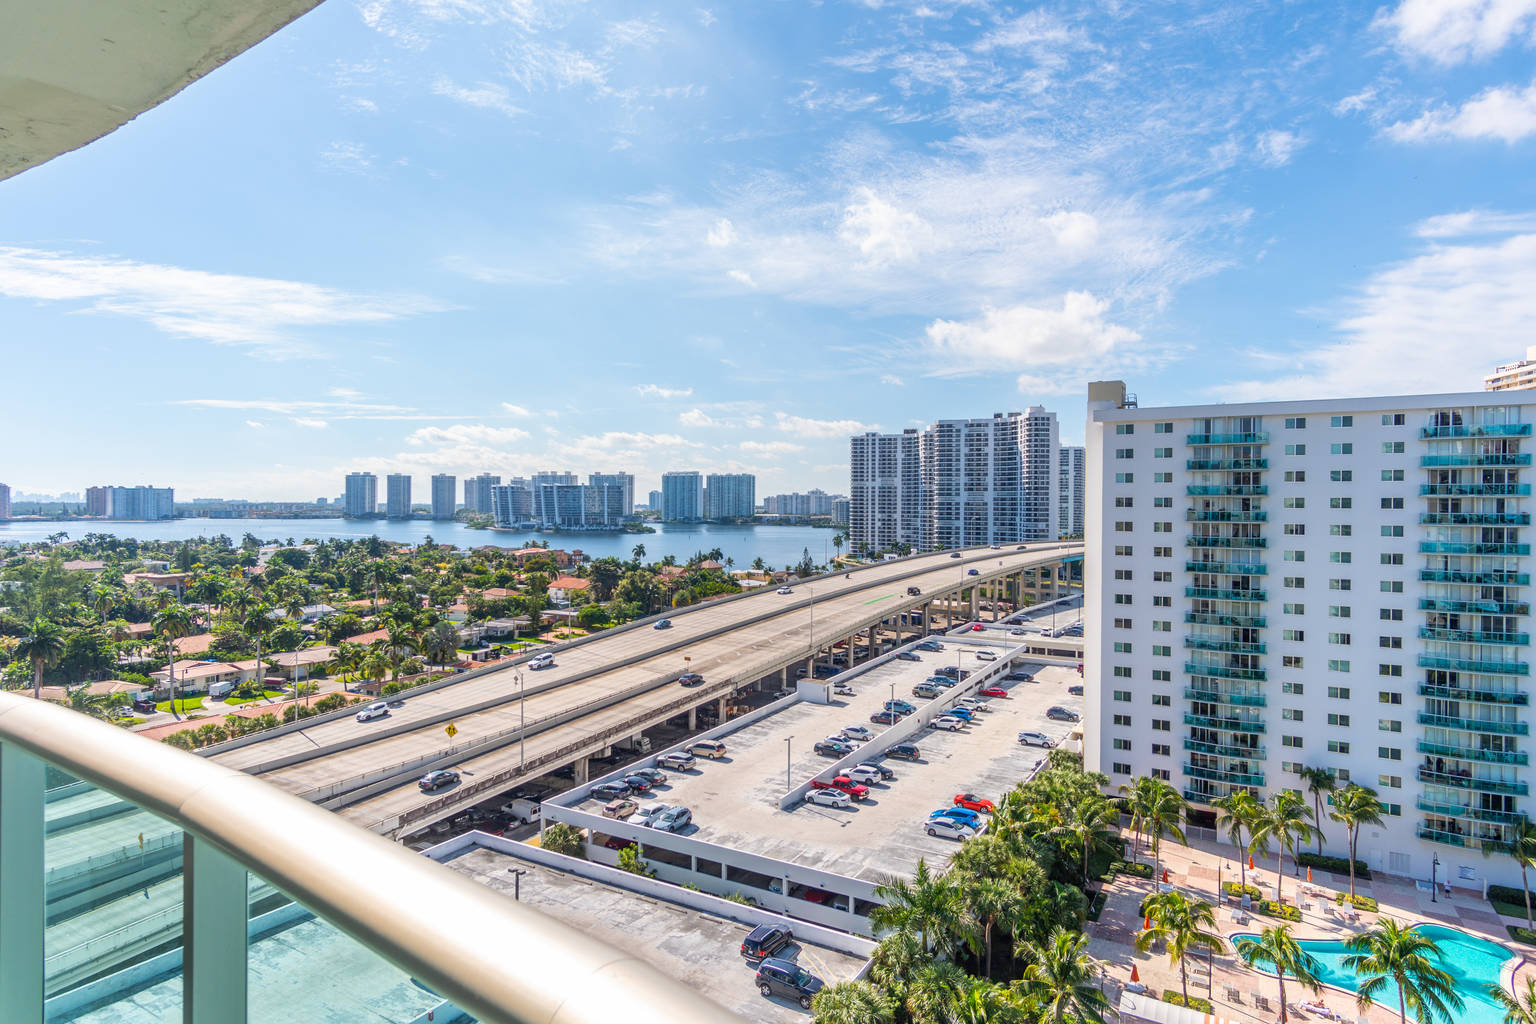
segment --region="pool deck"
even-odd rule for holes
[[[1524,919],[1502,917],[1478,892],[1456,888],[1448,899],[1443,890],[1435,901],[1412,880],[1380,876],[1356,883],[1356,893],[1378,900],[1379,913],[1360,911],[1358,921],[1343,921],[1333,895],[1348,891],[1348,876],[1312,869],[1313,883],[1307,883],[1305,867],[1298,882],[1292,862],[1286,860],[1283,893],[1288,906],[1304,899],[1302,921],[1291,924],[1294,938],[1343,941],[1373,926],[1380,915],[1411,923],[1432,923],[1456,928],[1507,947],[1517,962],[1502,969],[1505,986],[1523,986],[1528,978],[1536,979],[1536,947],[1512,941],[1505,925],[1525,925]],[[1140,902],[1153,891],[1151,882],[1121,874],[1108,889],[1110,898],[1098,922],[1089,925],[1092,953],[1107,965],[1106,988],[1113,1003],[1129,982],[1133,965],[1149,993],[1159,998],[1165,989],[1180,990],[1179,969],[1162,952],[1136,953],[1133,943],[1141,927]],[[1246,923],[1239,923],[1236,906],[1218,904],[1218,881],[1239,881],[1240,865],[1233,847],[1197,841],[1186,847],[1165,838],[1161,845],[1161,860],[1172,886],[1217,905],[1218,929],[1224,937],[1260,930],[1281,921],[1248,911]],[[1278,990],[1274,977],[1250,971],[1232,954],[1229,943],[1227,952],[1211,958],[1211,991],[1207,993],[1204,973],[1197,975],[1194,964],[1204,957],[1190,957],[1189,994],[1212,999],[1214,1014],[1236,1024],[1271,1024],[1279,1019]],[[1366,1020],[1373,1024],[1398,1024],[1396,1006],[1359,1010],[1352,995],[1331,987],[1323,987],[1320,1001],[1344,1021]],[[1274,857],[1270,855],[1246,874],[1248,882],[1272,897],[1275,884]],[[1292,1004],[1319,998],[1289,980],[1286,997]],[[1318,1015],[1289,1012],[1290,1021],[1312,1021]],[[1143,844],[1139,859],[1151,862],[1150,850]],[[1306,895],[1308,889],[1322,891],[1326,896]],[[1267,999],[1267,1008],[1254,997]]]

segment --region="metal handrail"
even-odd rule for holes
[[[156,814],[217,849],[299,901],[305,907],[482,1021],[551,1024],[608,1024],[618,1018],[650,1024],[701,1024],[736,1019],[716,1004],[642,960],[585,935],[256,778],[55,705],[0,692],[0,742],[9,743]]]

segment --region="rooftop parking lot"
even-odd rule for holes
[[[511,867],[527,870],[520,883],[520,901],[609,944],[636,955],[749,1021],[807,1021],[811,1015],[786,999],[761,997],[755,984],[755,966],[744,959],[738,949],[751,928],[746,925],[572,875],[485,848],[474,848],[447,861],[448,866],[495,890],[511,895],[514,887]],[[776,955],[796,962],[830,985],[854,978],[862,965],[860,958],[817,946],[796,942]]]
[[[874,882],[913,871],[919,858],[942,864],[955,849],[955,840],[925,835],[923,825],[932,810],[951,806],[955,794],[969,792],[994,800],[1026,777],[1047,750],[1018,743],[1020,730],[1040,731],[1059,743],[1075,724],[1046,718],[1047,709],[1056,704],[1081,713],[1082,697],[1067,694],[1067,688],[1082,681],[1074,669],[1020,662],[1014,670],[1033,674],[1036,681],[1002,680],[1010,696],[989,700],[990,710],[957,733],[925,728],[911,740],[921,748],[919,761],[886,760],[896,777],[873,785],[867,799],[839,808],[800,804],[786,811],[778,808],[780,796],[828,767],[835,759],[813,753],[815,742],[853,724],[880,730],[869,717],[894,695],[920,706],[927,702],[912,695],[913,686],[947,665],[973,670],[988,667],[976,655],[984,649],[1006,658],[1007,644],[963,644],[942,637],[943,652],[922,654],[919,662],[892,660],[850,680],[856,695],[824,705],[803,701],[725,737],[727,756],[719,760],[700,759],[692,772],[669,772],[669,781],[638,800],[690,807],[694,822],[680,834],[793,863]],[[601,800],[580,804],[583,810],[601,812]]]

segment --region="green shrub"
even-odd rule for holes
[[[1162,1000],[1169,1003],[1180,1006],[1186,1006],[1190,1009],[1206,1013],[1213,1013],[1213,1006],[1210,1000],[1202,997],[1190,996],[1187,1005],[1181,992],[1170,989],[1165,989],[1162,995]]]
[[[1260,899],[1262,894],[1258,886],[1250,885],[1244,886],[1236,882],[1224,882],[1223,889],[1227,895],[1239,898],[1245,894],[1254,900]]]
[[[1125,874],[1144,879],[1152,879],[1152,865],[1144,863],[1127,863],[1123,861],[1114,861],[1109,866],[1108,874],[1112,876],[1116,874]]]
[[[1525,927],[1513,926],[1508,926],[1507,930],[1511,938],[1517,941],[1529,944],[1536,945],[1536,933]]]
[[[1378,911],[1378,904],[1375,898],[1359,894],[1356,894],[1352,899],[1353,905],[1356,909],[1374,912]],[[1341,906],[1352,898],[1347,893],[1339,893],[1334,902]]]
[[[1487,892],[1488,900],[1495,902],[1500,902],[1520,906],[1520,916],[1524,916],[1526,893],[1522,889],[1500,885],[1489,885]],[[1536,905],[1536,897],[1531,901]]]
[[[1098,921],[1099,917],[1107,903],[1107,893],[1101,891],[1093,895],[1086,917],[1088,921]]]
[[[566,823],[556,823],[545,828],[539,844],[542,848],[551,852],[585,859],[584,833],[579,829]]]
[[[1301,918],[1300,909],[1292,905],[1283,905],[1267,899],[1260,899],[1257,904],[1257,911],[1262,914],[1288,921],[1299,922]]]
[[[1299,864],[1304,867],[1312,867],[1347,876],[1349,872],[1349,861],[1345,858],[1326,856],[1303,852],[1298,855],[1296,859]],[[1359,880],[1367,880],[1371,879],[1371,873],[1365,862],[1357,860],[1355,864],[1355,877]]]

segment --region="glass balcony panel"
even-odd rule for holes
[[[1419,574],[1420,581],[1478,585],[1530,585],[1530,574],[1503,570],[1478,571],[1441,569],[1420,569]]]
[[[1419,628],[1418,635],[1422,639],[1467,643],[1521,646],[1528,646],[1530,641],[1528,633],[1492,632],[1424,626]]]
[[[1243,471],[1264,470],[1268,468],[1268,461],[1264,458],[1238,458],[1234,459],[1191,459],[1186,461],[1186,469],[1190,471]]]
[[[1421,485],[1419,492],[1421,496],[1529,496],[1531,492],[1530,484],[1506,483],[1447,483]]]
[[[1425,455],[1420,457],[1420,466],[1426,468],[1470,466],[1468,467],[1496,466],[1530,466],[1532,457],[1530,453],[1494,453],[1461,453]]]
[[[1529,758],[1527,753],[1520,751],[1499,750],[1445,743],[1433,743],[1426,741],[1418,741],[1417,750],[1422,753],[1466,760],[1503,764],[1528,765]]]
[[[1189,649],[1236,653],[1263,654],[1267,652],[1267,645],[1259,642],[1244,642],[1204,637],[1185,637],[1184,646]]]
[[[1472,512],[1421,513],[1419,523],[1426,525],[1508,525],[1523,526],[1530,525],[1531,517],[1528,513]]]
[[[1261,694],[1238,694],[1194,686],[1185,688],[1183,696],[1187,699],[1234,706],[1255,707],[1267,707],[1267,698]]]
[[[1185,547],[1210,548],[1267,548],[1267,539],[1261,537],[1188,536],[1185,543]]]
[[[1419,609],[1423,610],[1456,613],[1514,615],[1528,615],[1530,607],[1526,602],[1513,602],[1462,600],[1439,598],[1421,598],[1418,603]]]
[[[1266,756],[1266,748],[1261,746],[1251,747],[1211,743],[1185,737],[1182,748],[1189,751],[1215,756],[1228,757],[1263,761]]]
[[[1421,429],[1421,439],[1472,437],[1497,437],[1530,436],[1532,431],[1532,424],[1517,423],[1519,424],[1451,425],[1426,427]]]
[[[1477,777],[1468,770],[1459,771],[1448,768],[1442,771],[1420,765],[1418,775],[1420,782],[1481,792],[1522,796],[1528,795],[1529,789],[1527,782],[1498,780]]]
[[[1186,561],[1185,570],[1189,572],[1234,575],[1254,576],[1267,575],[1267,566],[1263,563],[1215,561]]]
[[[1182,766],[1185,776],[1221,782],[1242,786],[1262,787],[1264,783],[1263,773],[1228,771],[1208,768],[1186,763]]]
[[[1262,734],[1267,730],[1262,720],[1232,717],[1228,718],[1207,716],[1185,713],[1182,719],[1186,725],[1236,732]]]
[[[1261,590],[1232,590],[1215,588],[1187,587],[1185,589],[1185,596],[1191,598],[1200,598],[1214,600],[1253,602],[1264,602],[1267,598],[1266,592]]]
[[[1267,495],[1267,485],[1187,485],[1186,494],[1192,496],[1262,496]]]
[[[1186,521],[1215,522],[1267,522],[1267,513],[1262,509],[1242,510],[1212,509],[1186,509]]]
[[[1488,809],[1475,806],[1439,802],[1430,798],[1421,796],[1416,801],[1417,809],[1445,817],[1463,818],[1505,824],[1517,824],[1526,820],[1526,815],[1520,812]]]
[[[1267,679],[1266,670],[1239,666],[1217,665],[1188,662],[1184,667],[1186,673],[1197,676],[1225,679],[1263,681]]]
[[[1461,846],[1471,845],[1472,838],[1468,836],[1430,827],[1422,824],[1418,829],[1419,838],[1446,845]]]
[[[1446,669],[1487,674],[1524,676],[1529,674],[1529,664],[1521,662],[1499,662],[1421,654],[1416,661],[1420,667]]]
[[[1248,433],[1216,434],[1188,434],[1186,444],[1193,445],[1250,444],[1264,444],[1268,442],[1268,432],[1250,432]]]
[[[1425,712],[1419,712],[1416,719],[1420,724],[1464,731],[1503,735],[1529,735],[1528,723],[1511,721],[1499,722],[1460,717],[1438,715]]]
[[[1423,554],[1509,555],[1514,556],[1530,555],[1530,545],[1521,543],[1491,543],[1436,541],[1424,541],[1419,543],[1419,552]]]
[[[1225,626],[1244,628],[1266,628],[1267,624],[1266,618],[1262,616],[1239,615],[1205,612],[1185,612],[1184,619],[1185,623]]]
[[[1526,692],[1481,689],[1425,683],[1421,683],[1418,688],[1418,693],[1422,696],[1434,697],[1482,703],[1524,706],[1529,705],[1529,696]]]

